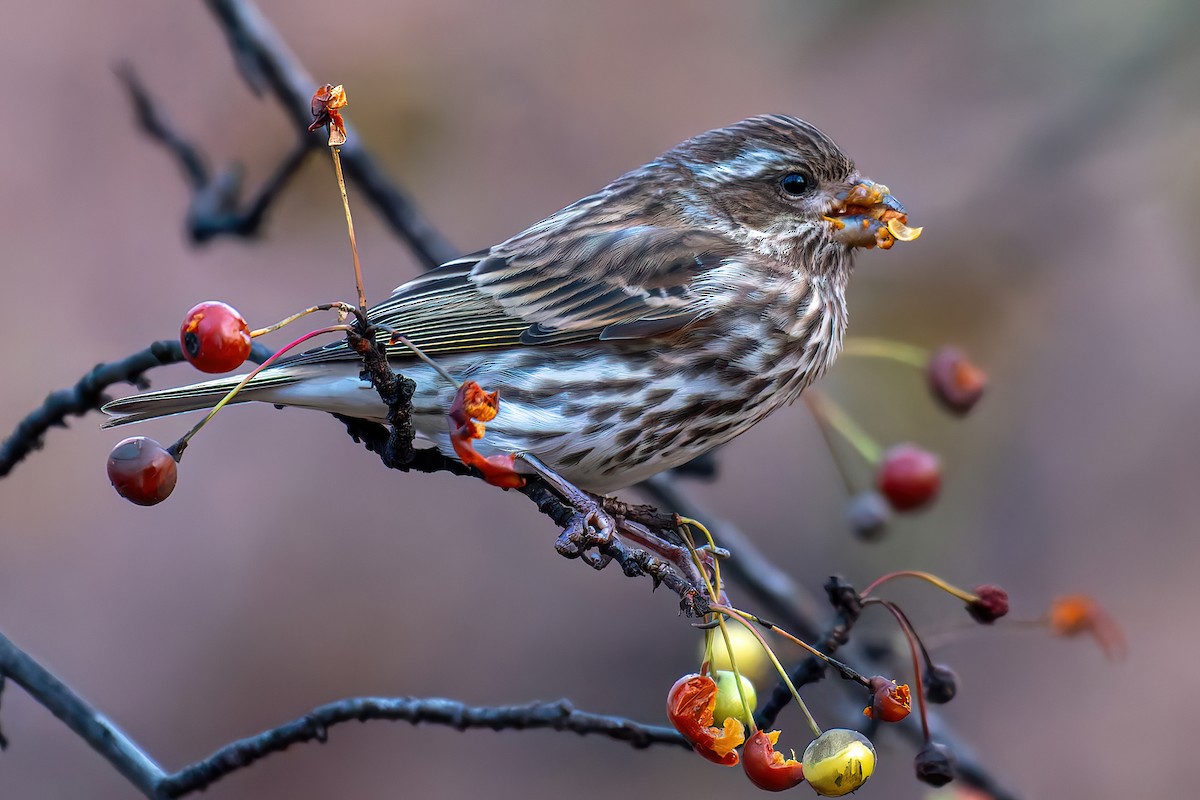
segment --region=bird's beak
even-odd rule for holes
[[[836,195],[829,211],[823,218],[832,228],[834,239],[850,247],[856,247],[889,249],[897,241],[913,241],[921,235],[923,228],[911,228],[907,226],[907,215],[903,206],[892,196],[887,186],[865,179]]]

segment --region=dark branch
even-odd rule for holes
[[[143,795],[152,800],[180,797],[206,788],[219,779],[295,744],[313,741],[324,742],[331,726],[352,721],[384,720],[445,725],[460,731],[476,728],[499,730],[547,729],[608,737],[640,749],[656,745],[690,747],[675,729],[638,723],[625,718],[578,711],[566,700],[497,707],[479,707],[444,698],[348,698],[319,707],[293,721],[224,746],[206,758],[169,775],[115,725],[0,632],[0,691],[6,676],[24,688],[34,700],[52,712],[130,781]]]
[[[62,721],[147,797],[154,799],[167,797],[156,788],[165,776],[162,769],[105,716],[91,706],[66,685],[0,633],[0,672],[22,687],[40,704]]]
[[[280,102],[296,129],[314,146],[325,147],[325,139],[320,133],[307,134],[307,128],[311,121],[311,95],[324,81],[316,82],[286,45],[275,29],[253,4],[242,0],[205,0],[226,35],[240,71],[247,82],[259,95],[269,92]],[[409,196],[388,179],[383,170],[362,144],[361,137],[347,124],[347,142],[340,150],[343,167],[347,178],[358,186],[396,233],[400,235],[426,267],[436,266],[450,260],[459,254],[419,211]]]
[[[703,594],[667,562],[640,548],[629,547],[615,537],[612,541],[596,548],[602,560],[585,562],[600,567],[614,560],[620,565],[624,574],[630,577],[649,576],[657,588],[660,583],[680,596],[682,609],[690,616],[700,616],[707,610]],[[430,473],[443,471],[458,475],[480,477],[476,470],[442,454],[435,448],[413,449],[410,460],[400,461],[394,458],[396,447],[393,431],[378,423],[338,415],[334,415],[346,425],[347,431],[354,439],[379,456],[384,465],[392,469]],[[540,480],[532,478],[520,491],[532,500],[543,514],[547,515],[561,528],[567,528],[576,512],[566,505]]]
[[[145,133],[163,145],[179,162],[192,191],[186,223],[188,233],[193,242],[200,244],[223,235],[250,237],[258,233],[267,210],[288,183],[310,151],[318,145],[307,134],[297,143],[251,200],[245,203],[241,200],[243,171],[240,164],[235,163],[218,175],[212,176],[200,150],[175,130],[129,64],[118,66],[117,74],[129,93],[138,123]]]
[[[120,63],[114,71],[125,87],[133,104],[136,120],[145,133],[160,143],[177,158],[190,186],[197,191],[210,182],[209,170],[204,158],[197,148],[177,133],[153,100],[130,63]]]
[[[861,601],[854,589],[839,578],[834,577],[827,582],[825,587],[828,598],[835,611],[835,618],[819,639],[812,643],[816,648],[827,655],[832,656],[849,641],[850,630],[857,621],[862,609]],[[781,679],[755,716],[759,727],[771,727],[778,715],[791,701],[791,692]],[[812,655],[797,664],[788,674],[796,688],[821,680],[826,671],[826,664]]]
[[[223,747],[205,759],[181,770],[164,781],[162,788],[172,798],[203,789],[233,771],[244,768],[273,753],[281,752],[293,744],[326,740],[329,728],[343,722],[381,720],[447,725],[461,731],[473,728],[504,730],[551,729],[557,731],[571,731],[581,735],[601,735],[642,748],[657,744],[668,744],[690,749],[688,744],[674,729],[640,724],[627,719],[578,711],[567,700],[502,707],[471,707],[450,698],[351,698],[318,707],[301,718]]]
[[[43,445],[43,436],[50,427],[66,427],[66,416],[80,416],[97,409],[109,399],[104,392],[110,385],[130,382],[142,390],[148,386],[143,373],[154,367],[183,361],[183,357],[178,340],[160,340],[141,351],[119,361],[98,365],[85,375],[71,388],[57,391],[49,395],[40,407],[31,413],[17,425],[14,431],[0,446],[0,477],[7,475],[16,464]],[[271,355],[270,351],[255,343],[250,358],[259,364]]]
[[[322,132],[310,133],[312,92],[320,85],[309,75],[272,26],[252,3],[235,0],[206,0],[226,36],[242,76],[257,94],[273,93],[291,119],[299,140],[250,202],[241,203],[242,168],[236,163],[216,177],[211,175],[201,151],[174,129],[129,65],[121,65],[116,72],[130,94],[139,126],[178,159],[193,193],[187,219],[188,234],[199,244],[221,235],[249,237],[257,233],[268,209],[310,151],[328,148]],[[409,196],[388,179],[384,171],[365,148],[351,126],[347,125],[348,142],[339,149],[345,174],[428,269],[458,256],[458,252],[421,214]]]

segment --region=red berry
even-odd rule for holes
[[[742,763],[746,775],[755,786],[766,791],[784,791],[797,785],[804,780],[802,763],[792,758],[788,758],[774,749],[780,732],[775,730],[769,733],[760,730],[756,732],[747,740],[743,749]]]
[[[121,496],[138,505],[149,506],[162,502],[173,492],[177,478],[176,461],[169,452],[153,439],[141,436],[128,438],[118,443],[110,453],[107,463],[108,476],[114,487]]]
[[[244,318],[233,307],[218,301],[205,301],[190,310],[180,330],[180,341],[184,356],[192,365],[203,372],[214,373],[228,372],[241,366],[249,356],[251,345],[250,331]]]
[[[940,461],[936,455],[910,444],[902,444],[894,447],[886,453],[877,473],[877,488],[896,511],[914,510],[931,502],[938,494],[941,482]]]
[[[985,372],[968,360],[965,354],[957,348],[948,346],[940,349],[930,359],[927,372],[930,388],[937,400],[951,413],[962,415],[967,414],[981,398],[987,386],[987,376]]]

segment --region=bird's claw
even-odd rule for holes
[[[611,558],[593,551],[612,543],[616,522],[593,501],[589,499],[580,504],[584,506],[576,511],[570,522],[556,540],[555,549],[559,554],[569,558],[582,558],[596,569],[601,569],[610,562]]]
[[[611,557],[593,551],[611,544],[614,540],[617,524],[594,497],[576,487],[555,472],[534,455],[520,452],[514,458],[525,463],[548,484],[575,512],[567,526],[555,541],[556,552],[568,558],[583,558],[590,565],[600,570],[611,561]]]

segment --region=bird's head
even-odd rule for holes
[[[672,172],[678,213],[688,221],[715,228],[754,249],[788,263],[812,265],[827,260],[845,264],[852,248],[890,248],[896,240],[907,241],[917,238],[922,229],[907,227],[906,211],[885,186],[864,178],[831,139],[809,123],[788,116],[772,115],[756,117],[699,135],[666,152],[655,164]]]

